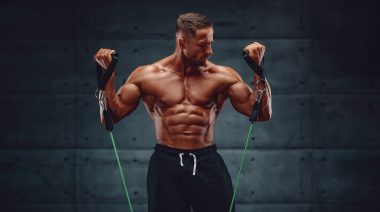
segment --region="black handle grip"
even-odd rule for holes
[[[104,123],[107,131],[112,131],[113,129],[113,125],[109,112],[107,110],[103,110],[103,113]]]
[[[265,79],[263,71],[263,68],[261,67],[254,61],[249,57],[249,53],[248,50],[243,50],[242,55],[244,59],[248,65],[254,72],[260,76],[260,78]],[[263,61],[264,63],[264,59],[263,57]]]
[[[249,51],[247,50],[243,50],[242,55],[244,59],[247,57],[249,57]]]
[[[106,70],[102,67],[95,61],[97,69],[98,88],[98,90],[103,90],[106,84],[113,73],[114,71],[119,58],[119,55],[116,51],[111,54],[111,58],[112,58],[110,63]]]
[[[99,63],[95,61],[97,72],[97,78],[98,86],[98,90],[104,90],[104,88],[106,84],[110,78],[112,74],[113,73],[119,58],[119,54],[117,52],[113,52],[111,55],[111,61],[106,71],[104,68],[100,66],[100,64]],[[113,124],[108,110],[103,109],[102,114],[103,112],[104,123],[107,131],[112,131],[113,129]]]

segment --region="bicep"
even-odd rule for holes
[[[131,107],[136,106],[141,98],[141,94],[140,90],[138,86],[132,83],[128,83],[128,82],[121,87],[120,88],[117,93],[118,98],[121,104],[128,107],[129,106]]]
[[[227,95],[230,100],[231,103],[236,110],[241,113],[245,114],[249,114],[250,112],[250,103],[253,102],[252,98],[252,91],[250,87],[243,82],[242,81],[238,81],[230,86],[227,91]]]
[[[139,87],[138,87],[136,79],[140,78],[140,74],[143,69],[143,67],[139,67],[133,71],[128,78],[123,86],[118,89],[117,95],[120,103],[124,106],[131,107],[136,106],[139,102],[141,98],[141,92]]]
[[[250,87],[244,83],[244,82],[241,77],[236,71],[231,68],[227,68],[229,75],[231,79],[231,84],[228,86],[227,91],[227,95],[231,102],[234,104],[246,103],[247,99],[252,91]]]

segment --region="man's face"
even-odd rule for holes
[[[200,66],[205,65],[208,59],[213,53],[211,45],[212,45],[213,41],[213,30],[214,29],[212,27],[204,28],[197,30],[194,36],[190,35],[186,35],[184,42],[185,42],[183,50],[184,54],[189,61],[194,65]]]

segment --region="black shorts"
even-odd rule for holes
[[[228,212],[233,193],[231,178],[222,157],[218,154],[215,144],[204,148],[192,150],[186,150],[176,149],[157,144],[150,160],[147,179],[148,201],[148,212],[190,212],[190,207],[195,212]]]

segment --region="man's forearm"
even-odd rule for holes
[[[104,90],[106,94],[107,100],[106,99],[107,108],[112,120],[112,122],[117,122],[117,112],[119,109],[119,104],[117,100],[117,96],[115,90],[115,85],[114,87],[115,82],[115,78],[114,75],[112,75],[104,88]],[[104,122],[104,118],[102,113],[100,113],[102,123]]]
[[[141,98],[141,94],[139,88],[135,84],[131,83],[126,83],[122,86],[119,89],[116,94],[115,91],[114,84],[115,78],[111,76],[111,79],[104,89],[107,95],[107,101],[108,111],[111,117],[112,122],[115,123],[119,121],[126,116],[135,110],[139,104]]]
[[[266,83],[266,91],[265,91],[261,100],[262,105],[260,114],[259,115],[259,120],[265,121],[263,120],[268,120],[270,119],[272,114],[272,110],[271,99],[272,99],[271,94],[270,86],[267,80]]]
[[[254,76],[254,92],[256,92],[256,97],[260,99],[259,100],[261,103],[261,110],[258,116],[259,121],[263,121],[268,120],[270,119],[272,114],[271,97],[271,91],[269,83],[265,78],[265,84],[260,77],[260,76],[255,73]],[[263,90],[261,89],[265,89],[264,93],[263,91],[261,98],[259,95],[258,89]],[[257,90],[256,86],[259,86]]]

